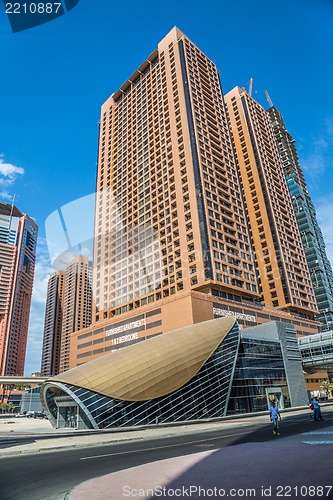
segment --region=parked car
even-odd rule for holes
[[[25,415],[26,417],[31,418],[48,418],[47,414],[43,413],[45,412],[33,411],[27,411]]]
[[[27,418],[34,418],[35,414],[35,411],[27,411],[25,415]]]
[[[35,412],[34,418],[48,418],[46,414],[42,412]]]

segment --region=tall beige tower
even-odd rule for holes
[[[239,174],[233,149],[229,122],[216,65],[178,29],[174,27],[148,58],[102,106],[100,124],[95,221],[93,285],[95,304],[92,326],[70,335],[70,368],[109,352],[163,333],[216,317],[233,315],[244,327],[272,320],[294,321],[290,313],[262,305],[255,258]],[[297,327],[300,333],[317,333],[317,323],[298,316]],[[309,308],[306,313],[315,312]]]
[[[243,89],[236,87],[225,96],[228,109],[239,170],[242,182],[257,264],[260,276],[261,291],[264,303],[292,312],[296,312],[312,318],[317,311],[316,301],[305,254],[282,164],[269,116],[262,106],[258,103]]]
[[[70,262],[66,269],[64,283],[64,294],[61,339],[60,366],[60,372],[66,371],[69,367],[70,335],[74,332],[79,331],[87,327],[91,324],[92,306],[92,292],[91,288],[92,272],[92,261],[82,256],[78,256]]]
[[[179,29],[175,28],[159,43],[158,48],[118,90],[103,104],[101,113],[95,230],[95,274],[96,320],[111,318],[185,290],[197,290],[209,292],[212,284],[225,293],[229,292],[252,299],[259,298],[249,234],[231,142],[218,72],[215,66]]]

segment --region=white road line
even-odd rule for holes
[[[311,432],[307,432],[300,434],[305,437],[316,436],[331,436],[333,435],[333,431],[309,431]],[[301,441],[305,444],[312,445],[332,445],[333,441],[331,440],[315,440],[313,441]]]
[[[158,447],[145,448],[137,450],[132,450],[126,451],[107,454],[88,457],[81,457],[80,460],[87,460],[108,457],[122,455],[131,454],[141,452],[151,451],[179,446],[179,443],[173,443],[175,444],[166,445]],[[216,436],[211,438],[207,438],[199,440],[191,441],[182,444],[186,445],[201,443],[204,441],[211,441],[219,439],[224,439],[230,437],[234,437],[242,435],[248,432],[239,432],[241,433],[230,434],[223,436]]]
[[[333,435],[333,431],[312,431],[308,432],[302,433],[302,435]]]
[[[332,445],[333,443],[333,441],[303,441],[304,444],[313,445]]]

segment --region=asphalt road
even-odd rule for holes
[[[313,469],[313,479],[318,478],[317,471],[321,470],[321,475],[327,475],[327,483],[331,482],[333,458],[333,422],[333,413],[326,413],[324,422],[316,423],[310,421],[308,414],[295,416],[291,414],[283,418],[280,438],[273,438],[271,431],[271,425],[255,424],[255,418],[253,426],[241,426],[231,429],[224,429],[222,424],[218,430],[174,437],[174,436],[159,439],[118,443],[106,446],[83,448],[21,456],[10,456],[0,459],[0,500],[63,500],[67,492],[80,483],[89,479],[140,465],[208,450],[233,448],[227,452],[242,464],[242,445],[250,445],[245,449],[252,450],[251,461],[256,461],[256,450],[260,450],[261,455],[264,459],[264,447],[274,450],[268,452],[269,460],[269,472],[265,471],[265,462],[251,473],[251,477],[262,483],[262,478],[269,473],[271,480],[275,479],[283,484],[283,476],[297,467],[302,470],[301,463],[305,458],[307,475]],[[321,446],[307,446],[304,450],[304,457],[301,450],[294,447],[300,446],[300,438],[304,447],[304,439],[314,439],[311,434],[314,430],[320,433],[321,439],[331,433],[332,445]],[[333,497],[333,490],[327,495],[311,496],[299,495],[300,498]],[[274,459],[279,456],[279,467],[274,467]],[[299,463],[295,464],[295,453],[299,454]],[[239,476],[239,468],[233,472]],[[289,495],[280,495],[291,498],[297,497]],[[281,460],[280,447],[284,454]],[[282,447],[289,445],[288,451]]]

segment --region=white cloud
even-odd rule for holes
[[[331,162],[333,151],[333,117],[325,121],[320,131],[320,135],[313,137],[312,142],[302,149],[300,153],[300,162],[306,176],[314,178],[321,174],[323,174],[327,168],[331,166]]]
[[[32,372],[40,371],[44,326],[45,309],[47,292],[47,287],[49,276],[54,270],[51,265],[47,247],[46,240],[38,239],[36,258],[36,266],[32,299],[29,324],[28,339],[25,367],[25,374],[30,376]]]
[[[321,140],[315,140],[312,144],[312,151],[310,155],[302,160],[302,167],[306,174],[313,176],[317,176],[325,171],[326,163],[326,153],[328,148],[327,143]]]
[[[17,176],[25,174],[24,173],[24,169],[20,167],[18,167],[10,163],[5,163],[3,159],[3,155],[0,155],[0,185],[10,185],[14,183],[17,177]]]
[[[13,195],[10,193],[6,191],[1,191],[0,194],[0,198],[1,200],[5,200],[11,202],[13,201]]]

